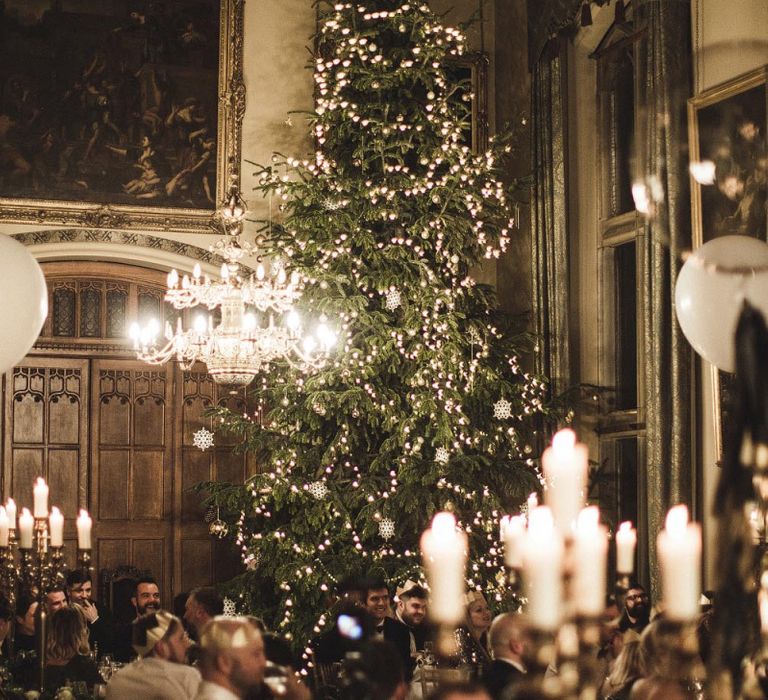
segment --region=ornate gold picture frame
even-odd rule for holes
[[[691,175],[693,243],[696,248],[718,236],[733,234],[750,235],[768,241],[768,150],[765,142],[768,131],[768,65],[711,88],[688,101],[690,162],[698,166]],[[709,397],[705,397],[712,407],[715,427],[714,441],[718,464],[722,459],[726,437],[722,427],[728,424],[727,412],[733,376],[710,365],[711,389]]]
[[[6,0],[0,7],[5,40],[0,55],[0,222],[78,227],[183,232],[209,232],[216,206],[224,198],[230,174],[239,174],[242,118],[246,107],[242,60],[243,50],[244,0],[165,0],[140,4],[128,0],[30,3],[26,0]]]

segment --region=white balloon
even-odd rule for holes
[[[37,262],[24,246],[9,236],[0,233],[0,374],[15,366],[27,353],[38,337],[48,312],[47,288],[42,270]]]
[[[697,249],[684,264],[677,278],[675,293],[675,307],[679,323],[685,336],[698,354],[721,370],[731,372],[735,369],[734,336],[740,312],[745,299],[766,313],[768,309],[768,272],[758,272],[760,268],[768,270],[768,243],[747,236],[731,235],[716,238]],[[741,275],[723,271],[742,269]]]

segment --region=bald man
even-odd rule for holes
[[[266,662],[264,651],[264,643],[260,631],[245,617],[216,616],[204,625],[200,632],[199,645],[199,667],[203,680],[195,700],[241,700],[252,691],[258,689],[263,681]]]
[[[522,678],[526,671],[523,658],[525,648],[524,633],[521,615],[512,613],[503,613],[494,619],[490,628],[489,639],[493,654],[494,660],[483,675],[481,679],[493,700],[501,698],[504,691]]]

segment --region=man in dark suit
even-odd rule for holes
[[[493,652],[494,660],[484,673],[481,679],[493,700],[500,700],[509,696],[510,690],[526,673],[523,657],[525,647],[524,634],[520,614],[505,613],[496,617],[491,626],[489,635],[490,643]]]
[[[408,627],[401,622],[390,617],[390,593],[386,582],[382,579],[366,582],[365,599],[365,609],[374,618],[375,630],[374,638],[382,638],[392,643],[398,651],[405,670],[406,680],[411,681],[413,670],[413,662],[411,656],[411,636]]]
[[[98,655],[111,654],[113,650],[114,629],[109,611],[103,606],[92,598],[93,588],[91,576],[88,572],[81,569],[75,569],[68,573],[66,579],[67,592],[70,603],[81,608],[88,624],[90,645],[92,649],[98,648]]]

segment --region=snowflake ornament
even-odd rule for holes
[[[386,298],[385,305],[386,309],[390,311],[394,311],[401,306],[401,293],[397,289],[391,288],[386,294]]]
[[[379,535],[385,540],[389,540],[394,536],[395,532],[395,524],[393,520],[389,518],[383,518],[379,523]]]
[[[495,419],[503,420],[511,417],[512,413],[511,409],[513,405],[507,400],[501,397],[494,405],[493,415]]]
[[[237,615],[237,610],[235,602],[231,599],[227,597],[224,597],[223,602],[223,615],[229,617],[233,617]]]
[[[205,451],[214,446],[214,433],[208,430],[204,427],[193,434],[193,445],[202,451]]]
[[[440,464],[447,464],[450,458],[450,454],[448,450],[444,447],[439,447],[435,452],[435,461]]]
[[[325,198],[322,203],[324,208],[329,211],[335,211],[341,208],[341,203],[337,201],[330,198]]]
[[[322,500],[326,498],[328,494],[328,489],[325,483],[321,481],[317,481],[310,484],[307,489],[311,496],[317,500]]]

